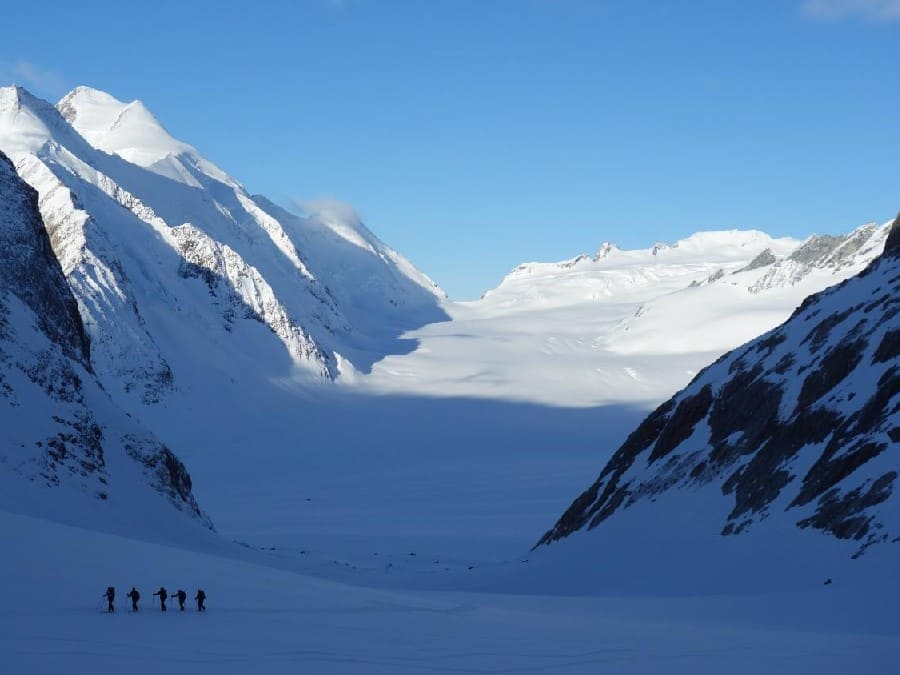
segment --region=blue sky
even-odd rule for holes
[[[521,261],[563,259],[594,250],[606,239],[628,248],[675,240],[701,229],[758,228],[779,236],[845,231],[867,220],[888,220],[900,205],[900,0],[299,0],[295,2],[152,2],[133,10],[123,2],[19,3],[3,9],[4,35],[0,48],[0,80],[22,84],[53,101],[79,83],[94,86],[125,100],[141,98],[174,135],[188,142],[248,186],[281,202],[334,198],[354,205],[374,232],[432,276],[455,300],[477,297]]]

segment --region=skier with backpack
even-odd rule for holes
[[[206,610],[204,603],[206,598],[206,594],[202,589],[198,589],[195,599],[197,602],[198,612],[205,612]]]
[[[132,611],[137,613],[138,609],[138,602],[140,595],[136,588],[132,587],[131,591],[127,595],[126,597],[130,598],[132,602]]]
[[[180,611],[185,611],[185,602],[187,598],[187,593],[183,589],[179,589],[173,596],[177,598],[179,605]]]
[[[113,586],[109,586],[103,595],[107,599],[108,605],[107,613],[111,613],[115,611],[114,603],[115,593],[115,589]]]
[[[166,602],[168,595],[167,590],[162,585],[159,590],[153,593],[154,596],[159,596],[161,605],[161,611],[167,611]]]

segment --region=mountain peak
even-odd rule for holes
[[[614,252],[616,251],[620,251],[619,247],[613,243],[606,241],[602,243],[595,256],[596,260],[604,259]]]
[[[198,173],[236,188],[238,184],[220,168],[202,157],[194,147],[173,137],[140,99],[126,103],[103,91],[86,86],[78,86],[60,100],[56,107],[68,123],[94,147],[170,178],[197,187],[204,179]]]
[[[12,103],[28,106],[39,104],[47,106],[51,104],[37,97],[24,87],[18,84],[8,85],[0,88],[0,100],[7,104]]]
[[[57,109],[72,126],[93,145],[105,151],[119,155],[129,161],[142,166],[148,166],[168,156],[194,151],[192,147],[174,138],[153,115],[139,99],[126,103],[103,91],[85,86],[78,86],[58,102]]]
[[[0,88],[0,145],[9,156],[21,152],[34,152],[57,135],[72,132],[52,104],[35,96],[19,84]]]
[[[117,99],[110,94],[104,91],[85,85],[79,85],[67,94],[58,102],[57,107],[61,107],[65,101],[83,99],[88,98],[120,103]]]

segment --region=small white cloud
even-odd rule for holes
[[[375,247],[377,241],[368,229],[363,225],[361,217],[354,207],[348,204],[332,198],[324,198],[308,201],[294,201],[294,206],[314,221],[327,228],[350,243],[375,255],[380,255]]]
[[[39,95],[55,98],[64,94],[68,88],[62,76],[57,72],[44,68],[24,59],[19,59],[11,63],[0,64],[0,77],[5,83],[9,82],[21,85]]]
[[[882,23],[887,22],[900,21],[900,0],[804,0],[803,9],[805,14],[816,19],[835,20],[850,18],[855,18]]]
[[[336,199],[327,197],[306,201],[294,200],[293,205],[303,213],[321,220],[341,223],[353,226],[357,226],[362,223],[362,219],[354,207]]]

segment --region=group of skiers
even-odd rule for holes
[[[160,601],[161,611],[167,611],[166,602],[170,595],[165,587],[161,586],[159,590],[153,593],[153,596],[158,596]],[[109,586],[103,596],[106,597],[108,604],[107,612],[114,612],[115,587]],[[202,612],[206,611],[205,604],[206,594],[202,589],[198,589],[197,593],[194,599],[197,603],[197,611]],[[137,613],[140,594],[134,586],[126,596],[132,601],[132,611]],[[180,589],[171,595],[171,597],[176,598],[179,604],[180,611],[185,611],[185,603],[187,598],[187,594],[184,590]]]

